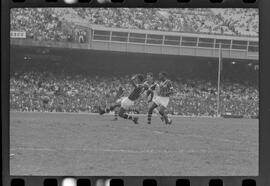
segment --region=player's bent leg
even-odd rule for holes
[[[113,118],[114,121],[118,120],[119,111],[121,106],[120,104],[120,106],[114,109],[114,120]]]
[[[106,113],[108,113],[115,110],[117,108],[121,106],[121,104],[116,104],[114,105],[113,105],[107,108],[103,109],[102,110],[100,106],[99,109],[99,114],[102,115]]]
[[[158,109],[159,114],[162,121],[162,123],[165,119],[164,116],[165,112],[165,108],[163,106],[159,106]]]
[[[114,111],[114,120],[113,118],[114,121],[118,120],[118,112],[116,111]]]
[[[116,108],[121,107],[121,104],[120,103],[118,104],[113,105],[108,108],[105,109],[106,113],[108,113],[115,110]]]
[[[156,107],[153,111],[153,113],[158,114],[159,114],[159,111]]]
[[[158,107],[156,103],[152,102],[153,103],[150,103],[148,111],[148,115],[147,119],[148,119],[147,123],[150,124],[151,124],[151,120],[153,111]]]
[[[122,107],[121,107],[118,114],[120,118],[121,117],[122,118],[132,120],[136,125],[138,122],[138,117],[133,117],[135,116],[129,115],[127,114],[125,109]]]
[[[166,107],[162,106],[160,106],[159,111],[159,112],[161,116],[163,121],[164,119],[165,123],[166,124],[171,124],[172,122],[172,121],[168,116],[166,112]]]
[[[153,112],[154,113],[158,115],[159,116],[160,116],[160,118],[162,121],[163,123],[164,119],[162,115],[161,117],[159,110],[158,106],[157,108],[154,109]]]

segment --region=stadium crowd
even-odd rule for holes
[[[130,28],[139,29],[169,31],[182,32],[201,33],[214,34],[258,36],[258,14],[257,10],[253,9],[201,9],[161,9],[157,8],[145,9],[141,8],[131,9],[100,9],[76,9],[78,15],[85,19],[89,20],[90,24],[95,24],[104,25],[108,27]]]
[[[53,13],[52,9],[50,8],[18,8],[16,9],[12,9],[11,14],[11,31],[25,31],[26,33],[27,38],[39,40],[46,40],[44,41],[53,40],[53,41],[68,40],[70,36],[71,37],[63,28],[62,22],[58,18],[57,14]]]
[[[82,32],[86,34],[84,30],[78,30],[76,24],[80,23],[88,26],[94,24],[102,25],[108,27],[130,28],[137,29],[156,30],[180,32],[202,33],[215,34],[249,36],[258,36],[258,10],[254,9],[171,9],[149,8],[150,9],[138,8],[131,9],[125,8],[78,8],[74,9],[68,8],[63,9],[55,8],[17,8],[11,10],[11,31],[26,31],[27,38],[32,38],[37,40],[70,41],[76,41],[76,34]]]
[[[90,77],[79,75],[56,75],[52,73],[29,72],[19,73],[17,72],[10,77],[10,109],[18,111],[73,112],[98,112],[98,106],[103,106],[113,104],[114,94],[119,86],[123,87],[126,95],[131,92],[132,87],[129,82],[130,76],[114,77],[96,76]],[[177,79],[172,82],[176,92],[172,97],[169,106],[169,113],[175,115],[198,116],[214,116],[217,108],[217,90],[216,86],[206,81]],[[255,87],[228,82],[222,85],[221,98],[221,113],[227,113],[235,115],[252,116],[258,116],[258,89]],[[147,102],[144,96],[135,103],[135,108],[141,113],[147,113]]]

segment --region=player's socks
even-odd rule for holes
[[[117,120],[118,118],[117,114],[118,113],[114,112],[114,120]]]
[[[148,113],[147,124],[151,124],[152,113]]]
[[[165,121],[165,124],[170,124],[170,120],[169,120],[167,115],[165,113],[161,112],[160,113],[162,122],[163,121]]]
[[[133,119],[132,119],[135,124],[138,124],[138,117],[133,117]]]
[[[134,117],[130,115],[126,114],[124,114],[123,117],[125,119],[127,119],[132,120],[136,125],[138,122],[138,117]]]
[[[124,113],[122,117],[125,119],[133,120],[132,119],[134,118],[132,116],[125,113]]]
[[[167,115],[166,114],[164,118],[166,126],[168,124],[169,126],[172,122],[172,121]]]
[[[169,121],[167,116],[163,115],[165,116],[163,117],[166,125],[167,124],[168,124]]]

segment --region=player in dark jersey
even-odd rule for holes
[[[154,91],[157,85],[158,84],[154,82],[153,73],[147,73],[147,81],[148,89],[146,93],[147,102],[150,103],[152,102],[154,95]]]
[[[131,85],[132,84],[134,88],[130,95],[127,97],[123,98],[121,102],[121,106],[119,112],[119,116],[125,119],[127,119],[132,120],[136,125],[138,122],[138,117],[135,117],[131,115],[127,114],[127,111],[133,106],[135,101],[148,89],[148,85],[145,83],[143,83],[144,79],[143,75],[139,74],[139,75],[134,76],[131,81]],[[137,82],[134,81],[136,80]]]
[[[162,122],[164,119],[165,123],[166,124],[171,124],[172,122],[172,121],[168,116],[166,112],[166,109],[168,105],[169,101],[169,97],[173,94],[173,90],[171,81],[166,77],[168,77],[166,73],[164,72],[160,73],[159,74],[159,78],[160,82],[158,86],[155,88],[157,88],[156,95],[154,95],[153,100],[148,110],[148,124],[151,124],[152,112],[153,114],[154,109],[158,108],[159,113],[161,116]]]
[[[99,114],[102,115],[106,113],[108,113],[112,111],[114,111],[114,120],[117,120],[118,119],[117,115],[118,117],[118,113],[117,108],[120,108],[121,106],[121,97],[123,96],[124,92],[123,88],[120,86],[118,90],[117,89],[116,94],[113,101],[115,103],[109,107],[105,108],[106,109],[101,109],[101,107],[99,107]]]

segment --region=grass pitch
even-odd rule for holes
[[[95,176],[145,176],[149,175],[158,176],[250,176],[258,175],[258,119],[235,119],[207,118],[173,117],[173,124],[169,126],[162,123],[158,117],[154,117],[151,125],[146,125],[146,116],[140,116],[138,126],[132,122],[121,119],[112,122],[113,116],[109,115],[104,116],[85,114],[55,113],[32,113],[10,112],[10,175],[57,175],[62,176],[66,175]]]

